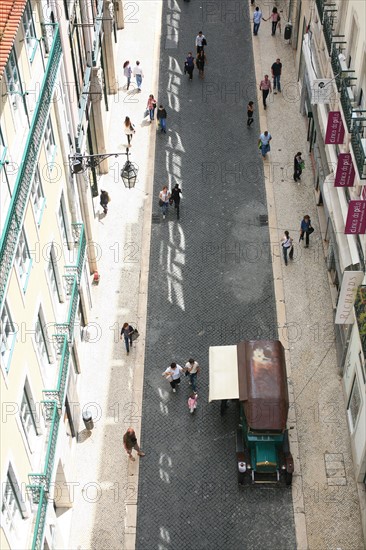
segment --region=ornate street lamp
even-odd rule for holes
[[[134,188],[137,180],[138,167],[129,160],[129,149],[127,148],[125,153],[111,153],[91,155],[83,155],[80,153],[76,153],[69,157],[69,163],[72,174],[79,174],[84,172],[89,168],[94,168],[100,164],[104,160],[110,157],[117,157],[123,155],[127,155],[127,160],[121,172],[121,177],[126,188]]]

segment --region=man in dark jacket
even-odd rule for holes
[[[160,123],[161,128],[161,132],[167,133],[166,132],[166,122],[167,114],[165,108],[164,109],[163,105],[159,105],[159,107],[157,113],[157,118]]]

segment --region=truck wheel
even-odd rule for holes
[[[292,482],[292,475],[294,475],[290,472],[286,472],[285,476],[285,480],[286,486],[291,486]]]

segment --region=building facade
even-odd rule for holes
[[[288,0],[283,3],[284,10],[292,24],[292,45],[295,51],[300,93],[300,110],[308,120],[308,133],[309,151],[313,156],[315,197],[319,210],[320,218],[324,220],[323,235],[325,254],[334,309],[335,333],[339,370],[342,374],[346,413],[349,427],[356,478],[359,484],[360,501],[364,527],[366,530],[366,500],[365,496],[366,468],[366,304],[365,292],[366,232],[366,26],[366,4],[355,0],[316,0],[312,1]]]
[[[72,506],[73,457],[82,416],[78,395],[83,373],[83,349],[87,344],[87,326],[92,305],[90,288],[91,276],[97,269],[93,199],[98,193],[98,174],[108,171],[107,161],[91,171],[74,177],[71,169],[74,152],[85,154],[105,153],[105,130],[108,120],[108,97],[118,91],[114,53],[118,29],[123,27],[122,2],[88,1],[5,0],[0,9],[0,182],[0,235],[1,394],[2,416],[1,439],[1,517],[0,548],[66,548],[68,538],[62,514]]]

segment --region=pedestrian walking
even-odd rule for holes
[[[169,380],[173,393],[176,393],[176,388],[180,383],[180,377],[184,370],[181,366],[174,362],[162,373],[162,376]]]
[[[137,438],[134,429],[131,427],[129,427],[123,437],[123,444],[128,456],[131,461],[135,461],[135,459],[132,455],[132,450],[136,450],[138,456],[142,457],[146,455],[145,454],[140,448],[137,442]]]
[[[133,345],[132,335],[134,332],[134,328],[127,322],[125,322],[122,327],[120,335],[120,339],[124,339],[127,354],[129,354],[130,349]]]
[[[196,59],[196,66],[199,71],[199,77],[202,79],[204,79],[204,68],[206,60],[206,57],[203,49],[197,54]]]
[[[102,206],[104,214],[107,215],[108,211],[108,203],[110,202],[110,198],[108,192],[104,190],[101,190],[100,195],[100,205]]]
[[[276,32],[277,25],[281,19],[277,9],[277,7],[273,7],[273,9],[270,18],[272,22],[272,36],[274,36]]]
[[[247,125],[249,128],[254,121],[254,102],[250,100],[247,106]]]
[[[167,114],[165,108],[162,106],[164,105],[160,105],[157,112],[157,120],[159,121],[161,129],[161,133],[162,132],[166,133],[166,122]]]
[[[196,38],[195,43],[197,49],[197,53],[204,50],[204,48],[207,44],[207,42],[206,38],[203,34],[200,30]]]
[[[259,33],[258,32],[262,18],[265,22],[267,20],[263,18],[263,15],[259,7],[257,6],[253,14],[253,33],[255,36]]]
[[[132,68],[130,67],[130,63],[129,61],[125,61],[125,62],[123,65],[124,76],[126,77],[127,81],[126,89],[129,90],[129,88],[131,80],[132,72]]]
[[[300,181],[301,179],[302,170],[304,169],[305,165],[305,164],[301,156],[302,154],[301,152],[297,152],[294,158],[294,173],[293,177],[295,182]]]
[[[196,361],[192,358],[190,358],[186,364],[185,367],[186,372],[188,372],[190,378],[190,382],[189,382],[192,387],[192,391],[196,392],[197,388],[197,377],[200,370],[198,362]]]
[[[197,407],[198,396],[196,392],[192,392],[189,397],[188,400],[188,407],[190,411],[191,414],[193,414]]]
[[[300,235],[299,242],[304,239],[304,234],[305,236],[305,248],[309,248],[309,239],[310,235],[314,232],[314,228],[312,227],[311,222],[309,215],[305,215],[302,221],[301,220]]]
[[[267,153],[270,151],[270,141],[273,139],[271,135],[267,130],[259,136],[259,147],[261,151],[263,158],[265,158]]]
[[[189,75],[189,80],[192,80],[193,76],[194,64],[194,59],[192,55],[192,52],[189,52],[188,55],[185,60],[184,69],[184,73]]]
[[[268,94],[272,91],[271,81],[269,80],[269,76],[267,75],[266,74],[264,78],[260,83],[259,89],[262,91],[263,108],[266,109],[266,102]]]
[[[126,116],[124,124],[124,130],[126,135],[127,135],[128,145],[130,148],[131,144],[132,138],[135,133],[135,128],[133,124],[128,116]]]
[[[153,95],[154,94],[150,94],[147,103],[147,110],[149,111],[150,123],[154,120],[154,114],[156,107],[157,102],[156,101]]]
[[[281,92],[281,87],[280,80],[282,69],[282,63],[281,63],[279,58],[277,58],[275,62],[272,64],[271,69],[273,80],[273,86],[274,94],[277,94],[276,88],[280,94]]]
[[[176,184],[172,191],[171,195],[171,199],[174,203],[174,206],[176,210],[177,219],[179,220],[180,218],[180,201],[182,192],[179,186],[179,184]]]
[[[159,195],[159,206],[161,206],[163,215],[163,219],[165,219],[169,204],[169,200],[171,195],[169,191],[167,186],[164,186],[160,192]]]
[[[288,263],[288,259],[287,261],[288,255],[290,260],[294,259],[293,258],[293,251],[294,253],[293,246],[293,240],[290,236],[288,231],[285,231],[281,243],[285,264],[287,267]]]
[[[140,66],[140,61],[136,61],[136,64],[133,70],[133,76],[135,77],[138,90],[138,92],[141,92],[142,78],[143,80],[144,75],[142,70]]]

